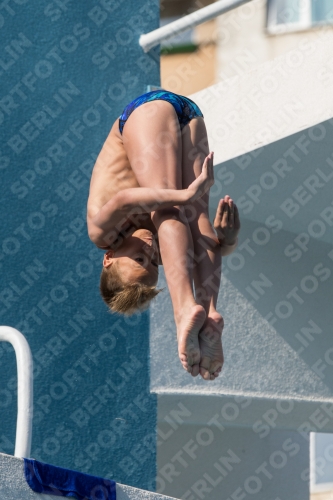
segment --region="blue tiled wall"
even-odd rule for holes
[[[0,323],[18,328],[26,337],[32,349],[35,365],[34,419],[32,457],[57,465],[113,478],[117,481],[144,488],[155,488],[155,441],[156,400],[149,393],[149,317],[147,313],[126,320],[108,313],[98,291],[102,254],[87,238],[85,211],[92,166],[114,121],[128,102],[145,91],[148,84],[159,85],[159,58],[156,53],[144,54],[138,43],[139,34],[159,27],[159,0],[86,0],[78,2],[71,0],[8,0],[0,4],[0,76],[1,80],[0,109],[1,142],[0,150],[1,200],[0,251]],[[13,454],[15,436],[16,406],[15,356],[9,344],[1,343],[0,352],[0,451]]]

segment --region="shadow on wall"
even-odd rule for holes
[[[333,121],[328,121],[215,167],[215,184],[211,190],[210,204],[212,221],[219,199],[226,194],[231,195],[238,205],[242,221],[242,227],[239,245],[235,253],[223,259],[223,275],[217,309],[224,315],[225,323],[224,338],[225,364],[222,376],[209,385],[198,377],[195,381],[183,373],[178,362],[175,341],[175,329],[172,319],[169,297],[162,305],[159,297],[151,312],[152,332],[151,348],[152,356],[152,388],[156,390],[182,388],[188,391],[203,389],[209,392],[216,392],[274,397],[329,398],[333,396],[333,350],[331,340],[333,313],[332,304],[333,256],[333,208],[332,204],[333,168],[332,142],[333,136]],[[167,358],[168,371],[162,374],[158,371],[160,341]],[[163,323],[164,332],[157,332],[157,311],[159,311],[159,324]]]
[[[333,208],[332,204],[333,162],[332,149],[333,121],[328,121],[279,141],[247,155],[225,163],[221,168],[225,177],[225,190],[231,193],[238,205],[243,218],[242,234],[237,252],[225,259],[224,276],[241,295],[241,300],[248,303],[248,310],[255,310],[264,321],[259,325],[251,324],[251,344],[259,351],[255,357],[263,356],[260,365],[270,360],[274,363],[269,368],[277,374],[289,357],[290,370],[286,371],[277,385],[272,385],[277,393],[287,387],[284,378],[292,382],[289,389],[299,396],[309,397],[331,397],[333,390],[333,351],[330,337],[333,315],[331,303],[333,260]],[[271,345],[266,335],[272,328],[283,343]],[[237,327],[237,321],[245,328],[248,320],[234,316],[233,322],[238,331],[235,335],[244,335]],[[245,361],[251,363],[242,342],[238,337],[238,348],[242,353]],[[259,376],[258,387],[263,390],[264,380]]]

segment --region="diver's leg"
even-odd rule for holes
[[[172,302],[177,330],[179,356],[184,368],[194,376],[198,375],[200,355],[198,334],[206,318],[204,308],[196,303],[193,293],[192,280],[192,264],[189,254],[192,248],[192,237],[183,207],[174,207],[170,209],[157,211],[151,216],[157,229],[161,255]],[[177,116],[173,107],[170,103],[163,101],[153,101],[138,107],[130,116],[124,127],[123,134],[124,146],[133,170],[141,187],[172,188],[181,189],[182,185],[182,140]]]
[[[204,379],[214,380],[221,370],[223,362],[223,355],[221,339],[223,326],[223,318],[216,310],[216,306],[221,276],[221,249],[215,232],[209,220],[209,192],[190,206],[184,207],[189,222],[194,244],[194,260],[195,266],[194,275],[196,299],[205,309],[207,316],[205,323],[199,334],[199,342],[201,351],[200,372]],[[182,130],[182,163],[183,167],[182,176],[182,187],[186,188],[201,172],[204,159],[209,152],[207,134],[203,118],[199,117],[191,120]]]

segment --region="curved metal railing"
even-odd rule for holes
[[[17,330],[8,326],[0,326],[0,341],[6,341],[12,344],[14,348],[16,356],[18,381],[17,383],[18,391],[18,408],[16,434],[15,451],[14,453],[16,457],[21,457],[29,458],[31,450],[32,424],[33,412],[33,363],[31,351],[28,343],[24,336]]]

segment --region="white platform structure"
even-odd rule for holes
[[[252,498],[259,500],[303,500],[309,497],[309,432],[333,432],[333,307],[333,98],[332,31],[319,32],[317,42],[308,44],[305,38],[298,48],[241,76],[237,76],[190,96],[199,105],[205,117],[211,150],[215,152],[215,184],[211,191],[212,217],[220,197],[230,194],[240,208],[242,228],[238,250],[223,261],[223,278],[217,307],[225,319],[224,339],[225,363],[222,374],[214,383],[192,378],[182,370],[178,358],[171,303],[166,293],[160,293],[151,309],[151,390],[158,395],[158,491],[186,499],[234,500]],[[313,492],[321,481],[320,463],[331,464],[328,443],[312,480]],[[166,285],[162,275],[159,285]]]
[[[57,500],[61,497],[52,495],[39,494],[32,491],[26,482],[24,474],[23,460],[18,458],[3,454],[0,454],[0,498],[4,500]],[[162,495],[127,486],[117,483],[116,490],[117,500],[172,500],[172,498]]]
[[[16,457],[30,457],[32,434],[33,406],[33,360],[31,351],[28,343],[24,336],[17,330],[11,327],[5,326],[0,326],[0,340],[11,343],[15,351],[17,367],[18,393],[18,408],[16,428],[15,449],[14,453]]]
[[[15,350],[18,376],[18,413],[15,452],[15,456],[12,456],[0,453],[0,498],[4,500],[9,500],[58,499],[59,496],[39,494],[34,492],[27,483],[25,478],[23,457],[30,458],[32,431],[33,399],[33,361],[29,345],[24,336],[16,329],[6,326],[0,326],[0,341],[6,341],[12,344]],[[158,494],[117,483],[116,486],[116,492],[117,500],[172,500],[171,497]]]

